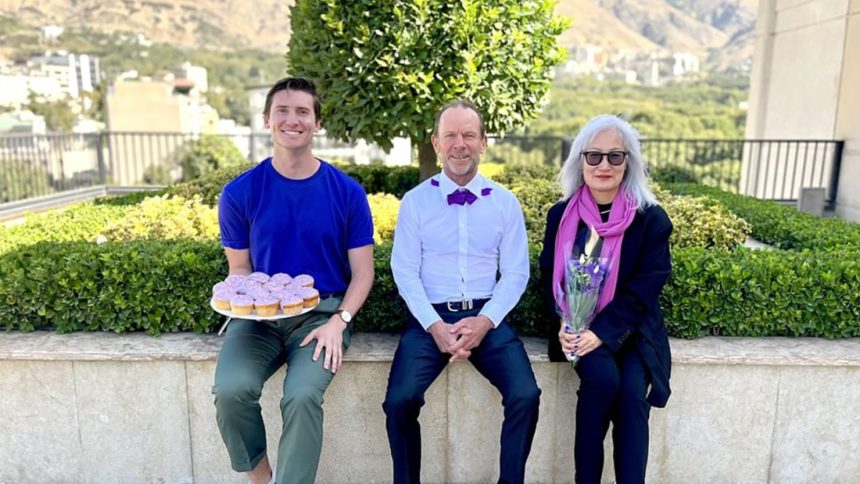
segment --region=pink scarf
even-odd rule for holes
[[[598,207],[586,185],[583,185],[571,198],[560,221],[555,243],[552,289],[559,307],[565,302],[557,300],[560,296],[557,289],[563,279],[565,263],[572,256],[571,249],[575,240],[580,220],[584,221],[587,226],[594,227],[603,240],[600,257],[608,259],[609,271],[598,299],[598,312],[604,308],[614,297],[618,276],[618,267],[620,263],[621,247],[624,233],[634,219],[636,212],[635,200],[623,194],[623,190],[619,190],[614,198],[608,221],[602,222]]]

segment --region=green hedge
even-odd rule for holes
[[[212,285],[226,275],[226,261],[217,243],[176,240],[166,241],[147,240],[124,243],[45,242],[19,247],[0,256],[0,327],[19,330],[54,329],[60,332],[105,330],[118,332],[143,331],[153,335],[165,332],[186,331],[215,331],[221,318],[208,307],[208,301]]]
[[[125,243],[45,242],[18,248],[0,256],[0,327],[25,330],[53,328],[63,332],[91,330],[164,332],[185,331],[211,332],[217,330],[222,319],[207,306],[211,285],[225,276],[226,263],[217,242],[175,241],[137,241]],[[673,250],[673,274],[661,299],[670,335],[687,339],[705,335],[860,337],[860,261],[841,252],[815,253],[687,248]],[[405,312],[389,268],[390,244],[381,244],[375,251],[376,281],[368,301],[355,320],[359,331],[398,331]],[[531,247],[532,272],[527,291],[509,318],[522,335],[544,335],[557,317],[543,313],[537,262],[538,246]]]
[[[358,182],[365,190],[366,194],[386,193],[394,195],[399,199],[408,191],[419,183],[419,170],[416,166],[359,165],[337,163],[336,166]]]
[[[62,332],[91,330],[164,332],[185,331],[211,332],[217,330],[222,319],[207,306],[211,285],[226,274],[226,262],[217,241],[143,240],[98,244],[92,241],[110,224],[141,207],[126,204],[131,198],[139,202],[144,194],[132,194],[127,200],[117,199],[98,205],[77,205],[63,211],[34,216],[21,226],[0,229],[0,328],[27,330],[54,328]],[[762,251],[673,247],[673,273],[661,300],[670,334],[686,339],[706,335],[859,337],[860,329],[860,257],[860,227],[835,219],[819,219],[770,202],[743,197],[696,185],[669,184],[672,192],[705,196],[752,223],[754,237],[778,247],[803,251],[784,250]],[[390,242],[382,242],[375,251],[376,283],[364,308],[355,320],[358,331],[394,331],[399,329],[405,313],[390,271]],[[547,207],[559,197],[548,177],[531,178],[525,172],[513,177],[507,170],[498,173],[521,198],[532,242],[540,241]],[[543,312],[537,261],[539,243],[531,244],[532,273],[526,293],[509,317],[523,335],[544,335],[557,317]],[[189,196],[200,195],[213,205],[224,184],[248,167],[219,170],[201,180],[172,187],[167,193]],[[367,186],[405,187],[412,176],[407,168],[393,171],[396,175],[381,177],[375,166],[359,167]]]
[[[848,222],[837,218],[821,218],[798,211],[793,207],[781,205],[771,201],[757,199],[752,197],[728,193],[712,187],[692,184],[665,184],[665,188],[677,194],[703,196],[707,197],[744,219],[752,225],[752,238],[782,249],[809,250],[821,251],[842,249],[860,251],[860,224]]]
[[[40,241],[53,241],[60,242],[86,240],[93,241],[107,225],[122,218],[128,211],[130,207],[119,205],[94,205],[87,203],[79,203],[62,210],[30,215],[23,224],[6,227],[0,226],[0,255],[14,248]]]
[[[742,247],[731,251],[716,249],[689,248],[673,250],[673,273],[660,301],[670,334],[678,337],[691,338],[707,335],[746,336],[807,336],[839,338],[860,336],[860,260],[842,251],[816,253],[752,250]]]

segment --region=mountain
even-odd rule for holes
[[[289,6],[295,1],[256,0],[252,2],[232,0],[43,0],[37,4],[26,0],[0,0],[0,12],[17,19],[23,24],[35,26],[54,24],[73,29],[92,29],[104,32],[129,32],[143,34],[148,40],[189,47],[203,47],[216,50],[259,49],[275,53],[284,52],[290,36]],[[555,11],[572,19],[572,25],[561,37],[561,44],[568,48],[587,43],[613,50],[668,53],[675,52],[692,52],[719,70],[748,64],[752,53],[757,0],[560,0]]]
[[[148,41],[161,42],[187,47],[208,48],[216,50],[232,50],[252,48],[281,53],[285,50],[290,33],[289,7],[294,1],[188,0],[43,0],[37,3],[30,0],[0,0],[0,12],[17,17],[21,23],[34,26],[57,25],[72,29],[93,29],[104,33],[127,32],[142,34]]]
[[[591,44],[600,46],[610,50],[628,50],[659,53],[688,52],[698,56],[717,69],[740,68],[749,63],[752,55],[757,4],[756,0],[560,0],[556,12],[572,19],[572,25],[561,37],[562,45]]]

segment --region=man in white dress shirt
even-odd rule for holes
[[[488,142],[478,108],[468,101],[458,100],[445,105],[437,116],[431,143],[443,164],[443,171],[407,193],[402,201],[395,233],[391,262],[394,279],[410,313],[392,364],[384,408],[396,484],[420,482],[421,440],[418,418],[426,390],[449,362],[467,359],[501,392],[505,416],[501,434],[500,483],[522,483],[538,417],[540,392],[522,342],[505,319],[524,291],[529,277],[528,245],[522,211],[518,201],[511,192],[480,175],[476,168]]]

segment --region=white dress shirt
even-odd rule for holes
[[[460,188],[443,172],[425,181],[405,194],[401,204],[395,231],[391,262],[394,280],[410,311],[424,328],[441,319],[431,304],[468,299],[491,298],[479,313],[487,316],[496,327],[516,304],[524,291],[529,277],[528,244],[522,210],[516,197],[508,190],[478,174],[465,187],[478,197],[472,204],[448,205],[447,195]]]

